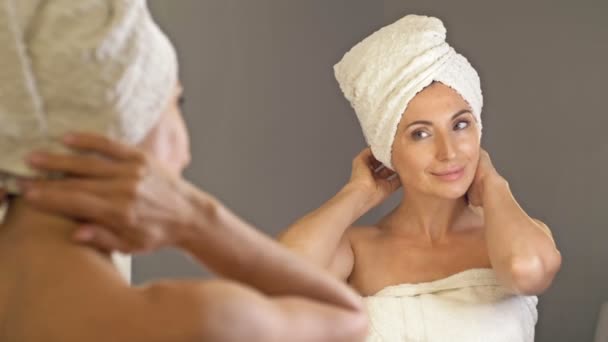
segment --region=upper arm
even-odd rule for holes
[[[354,267],[354,254],[351,243],[350,238],[350,232],[352,228],[350,228],[343,235],[329,264],[328,267],[329,272],[334,275],[339,279],[345,281],[348,279]]]
[[[169,282],[154,284],[142,290],[148,299],[147,316],[143,321],[150,322],[150,315],[165,331],[166,341],[220,341],[224,342],[237,341],[265,342],[294,341],[355,341],[359,338],[363,338],[365,331],[365,318],[363,313],[350,311],[303,298],[289,297],[268,297],[248,287],[227,280],[211,280],[213,281]],[[167,330],[172,330],[176,333],[169,336]]]

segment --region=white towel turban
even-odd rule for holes
[[[0,0],[0,175],[0,188],[4,177],[5,186],[11,187],[13,176],[41,176],[24,164],[24,157],[34,149],[66,153],[59,140],[68,131],[83,131],[101,134],[130,143],[139,142],[154,125],[172,95],[177,78],[177,60],[174,48],[152,19],[145,0]]]
[[[441,82],[457,91],[468,102],[481,128],[481,113],[483,102],[479,76],[467,60],[446,43],[446,30],[441,20],[432,17],[413,15],[408,15],[394,23],[380,29],[356,45],[334,66],[335,76],[346,98],[355,110],[367,142],[376,158],[386,166],[392,169],[391,156],[392,146],[398,125],[407,106],[416,94],[435,81]]]

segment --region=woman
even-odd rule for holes
[[[561,258],[547,226],[527,215],[514,199],[507,182],[494,168],[488,154],[480,147],[482,95],[478,75],[466,59],[454,51],[445,41],[445,28],[439,19],[410,15],[376,32],[352,48],[335,67],[336,76],[344,93],[356,112],[371,150],[365,150],[354,161],[352,180],[333,199],[289,228],[279,239],[286,245],[345,280],[364,296],[371,320],[371,331],[367,341],[533,341],[537,317],[535,296],[548,288],[561,265]],[[371,227],[351,227],[355,220],[399,187],[403,187],[403,201],[391,212]]]
[[[0,41],[4,47],[2,54],[0,104],[0,177],[8,189],[6,217],[0,226],[0,341],[279,341],[292,340],[349,341],[362,339],[366,331],[366,322],[358,296],[332,277],[302,261],[234,216],[211,196],[198,190],[180,178],[179,174],[189,160],[188,140],[178,104],[182,91],[177,80],[177,63],[172,46],[151,19],[144,1],[64,1],[6,0],[0,11]],[[79,223],[55,212],[41,211],[23,197],[38,198],[35,189],[29,189],[21,177],[58,178],[58,173],[30,169],[21,159],[36,149],[52,150],[60,158],[70,158],[57,137],[74,128],[122,139],[120,146],[106,145],[107,138],[73,139],[82,151],[97,148],[108,157],[123,161],[136,161],[133,165],[112,161],[100,155],[78,153],[82,165],[106,181],[101,188],[81,178],[65,178],[63,186],[85,190],[69,198],[79,205],[96,208],[116,223],[148,228],[153,238],[142,241],[172,245],[194,255],[227,280],[162,281],[131,288],[112,262],[109,251],[72,243],[70,238]],[[113,210],[87,193],[86,189],[130,197],[140,190],[168,196],[137,204],[148,210],[150,221],[140,222],[127,212]],[[145,176],[157,176],[139,190],[129,186],[129,180]],[[162,211],[167,204],[180,205],[182,213]],[[198,212],[197,221],[182,220],[190,211]],[[153,162],[153,156],[167,166]],[[184,197],[171,196],[172,190]],[[152,156],[144,155],[134,144]]]

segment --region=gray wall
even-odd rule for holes
[[[157,0],[150,3],[158,19],[171,36],[180,53],[183,83],[186,89],[186,119],[191,131],[194,162],[185,175],[194,183],[219,197],[232,209],[271,236],[334,194],[348,178],[351,158],[365,145],[355,118],[333,78],[332,66],[351,46],[376,29],[412,12],[441,16],[448,29],[448,40],[472,61],[481,74],[485,96],[483,141],[499,171],[509,180],[515,195],[528,212],[550,224],[565,261],[553,287],[541,297],[537,341],[591,341],[600,303],[608,300],[608,238],[606,200],[608,193],[608,149],[605,83],[608,78],[608,24],[605,19],[608,8],[607,1],[450,1],[258,0],[254,1],[236,0]],[[136,259],[134,276],[137,283],[164,277],[207,276],[200,267],[172,250]],[[362,220],[372,222],[399,200],[395,197]]]

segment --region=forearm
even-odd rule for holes
[[[365,203],[366,197],[362,190],[347,185],[331,199],[322,206],[297,221],[285,230],[278,238],[279,242],[295,252],[323,268],[328,266],[346,230],[368,210]]]
[[[294,254],[244,222],[214,199],[205,194],[198,192],[191,199],[198,211],[193,213],[188,235],[181,239],[180,246],[198,259],[213,271],[223,276],[249,285],[268,295],[287,295],[300,296],[340,306],[348,309],[361,310],[360,297],[346,286],[325,272],[311,264],[302,260]]]
[[[506,181],[501,177],[495,177],[484,190],[483,197],[483,204],[486,226],[486,235],[489,257],[494,268],[503,282],[516,292],[525,293],[538,293],[544,291],[550,284],[561,263],[561,258],[549,231],[535,220],[528,216],[515,200]]]

